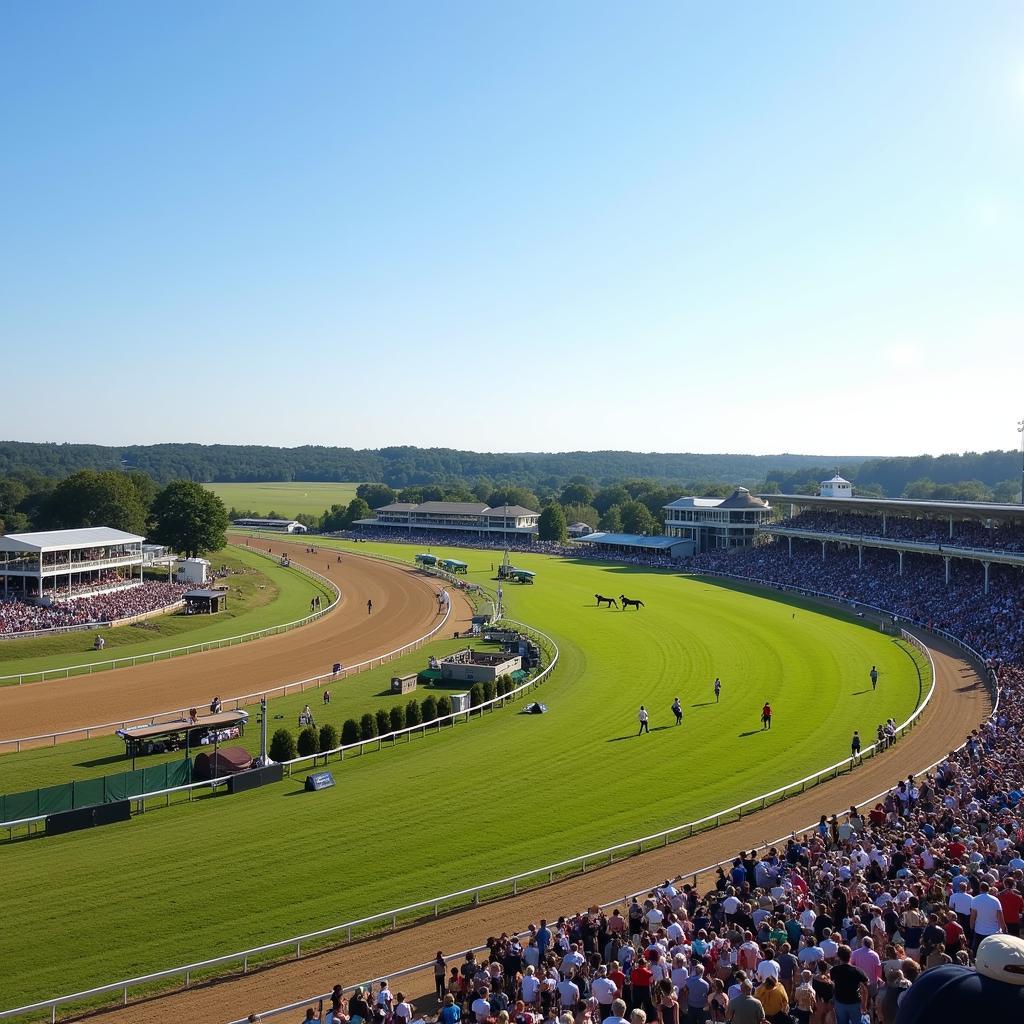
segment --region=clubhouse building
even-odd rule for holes
[[[748,547],[753,543],[759,528],[771,521],[773,511],[768,502],[751,494],[747,488],[739,487],[727,498],[682,497],[663,507],[667,517],[664,521],[665,535],[671,538],[680,538],[692,541],[694,553]]]
[[[482,537],[488,536],[507,537],[519,536],[528,538],[536,536],[540,515],[536,512],[514,504],[492,508],[483,503],[430,501],[417,504],[396,502],[375,509],[373,517],[355,521],[353,526],[414,534],[418,531],[445,531],[469,533]]]

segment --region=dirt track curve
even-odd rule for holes
[[[438,620],[436,586],[413,570],[345,552],[339,564],[334,551],[308,555],[305,545],[276,538],[251,544],[278,553],[286,551],[292,560],[316,571],[342,588],[342,605],[315,622],[283,634],[235,646],[139,666],[16,686],[0,687],[0,716],[4,737],[37,735],[207,704],[215,693],[226,698],[329,672],[333,663],[353,664],[385,654],[427,633]],[[467,628],[472,611],[467,601],[453,591],[452,617],[445,634]],[[372,614],[367,614],[367,599],[373,602]]]
[[[889,753],[874,758],[852,773],[737,822],[679,843],[519,895],[325,952],[210,985],[141,1002],[100,1015],[103,1024],[154,1024],[171,1020],[219,1024],[327,991],[336,983],[351,984],[430,960],[438,949],[451,952],[480,944],[490,935],[521,928],[543,916],[550,918],[598,903],[606,903],[666,877],[691,873],[735,854],[737,850],[771,840],[816,821],[821,812],[838,811],[888,788],[899,778],[930,765],[958,745],[991,710],[990,696],[981,678],[955,649],[930,639],[936,667],[936,693],[920,724]],[[395,986],[427,1010],[434,1009],[432,975],[427,972],[401,979]],[[784,783],[784,779],[764,779],[766,790]],[[279,1020],[299,1020],[302,1013],[293,1011]],[[608,836],[609,845],[625,837]],[[424,894],[409,893],[410,900]]]

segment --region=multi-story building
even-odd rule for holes
[[[759,526],[768,522],[772,516],[772,508],[766,501],[751,494],[747,488],[739,487],[727,498],[681,497],[663,508],[667,514],[664,523],[666,536],[688,539],[694,543],[694,553],[751,546]]]
[[[418,530],[471,532],[477,535],[510,536],[536,536],[540,513],[515,505],[508,505],[492,508],[483,503],[431,501],[418,504],[408,503],[394,503],[375,509],[373,517],[359,520],[353,525],[358,527],[385,528],[410,532]]]

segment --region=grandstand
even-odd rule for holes
[[[143,580],[143,537],[107,527],[90,528],[34,533],[11,534],[0,538],[0,576],[3,580],[3,597],[13,596],[44,602],[74,597],[83,593],[103,593],[141,584]]]
[[[431,501],[418,504],[398,502],[375,508],[373,517],[357,520],[353,525],[363,529],[381,529],[398,533],[432,531],[467,534],[483,537],[510,538],[521,537],[529,539],[536,537],[540,514],[519,505],[506,505],[492,508],[483,503]]]
[[[233,525],[238,528],[293,534],[303,534],[307,532],[307,528],[296,520],[269,518],[242,518],[233,520]]]

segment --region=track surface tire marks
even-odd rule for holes
[[[331,671],[332,663],[355,664],[386,653],[427,633],[438,620],[436,589],[416,571],[345,552],[342,563],[336,563],[335,552],[307,555],[304,546],[275,539],[258,545],[321,573],[343,589],[341,605],[313,623],[279,635],[213,651],[96,674],[0,688],[0,720],[4,737],[36,735],[207,704],[214,694],[233,697]],[[472,611],[466,599],[454,590],[451,631],[468,628]],[[366,600],[373,600],[373,614],[367,614]]]
[[[936,668],[936,692],[919,725],[889,752],[872,758],[857,770],[768,809],[705,834],[528,892],[356,943],[185,992],[171,994],[99,1015],[104,1024],[155,1024],[171,1020],[226,1022],[327,991],[336,983],[349,985],[429,960],[439,948],[447,954],[484,943],[487,937],[599,904],[618,899],[645,883],[654,884],[667,877],[690,874],[743,850],[814,823],[822,812],[832,813],[884,791],[909,772],[925,768],[957,746],[991,711],[991,701],[983,680],[955,649],[928,637]],[[393,984],[426,1010],[433,1010],[433,979],[429,969]],[[787,780],[765,778],[765,791]],[[624,837],[608,836],[609,846]],[[713,883],[711,877],[699,879],[705,886]],[[409,893],[410,902],[424,895]]]

